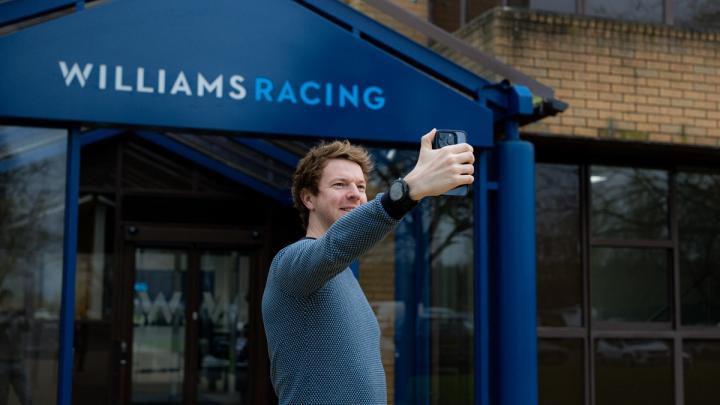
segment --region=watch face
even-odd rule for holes
[[[392,183],[392,184],[389,191],[390,199],[394,201],[398,201],[402,199],[403,195],[403,186],[401,182],[400,181],[396,181]]]

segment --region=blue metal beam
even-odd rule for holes
[[[0,4],[0,26],[16,21],[31,17],[36,15],[50,12],[54,10],[71,6],[75,4],[76,0],[36,0],[32,1],[26,0],[17,0],[5,2]]]
[[[80,173],[80,152],[79,129],[71,129],[68,134],[65,203],[64,234],[63,241],[63,261],[60,324],[60,346],[58,368],[57,401],[58,405],[71,405],[72,401],[73,342],[75,307],[75,294],[77,251],[79,185]]]
[[[343,3],[335,0],[295,0],[300,4],[305,5],[354,32],[361,38],[371,39],[367,42],[380,43],[384,50],[413,64],[418,68],[425,71],[442,80],[448,84],[469,95],[475,95],[480,88],[490,83],[484,79],[443,57],[434,51],[415,42],[355,10]]]

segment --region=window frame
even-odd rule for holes
[[[676,178],[678,173],[684,171],[705,171],[720,173],[710,165],[710,159],[717,159],[716,152],[678,145],[650,147],[642,157],[642,146],[595,141],[591,142],[561,140],[557,145],[555,139],[541,141],[537,139],[536,147],[538,151],[536,163],[573,165],[577,167],[580,205],[580,242],[583,318],[581,326],[568,326],[558,327],[537,325],[538,339],[581,339],[583,348],[585,405],[595,404],[596,393],[595,350],[599,339],[640,339],[669,340],[673,345],[671,354],[673,379],[674,403],[680,405],[685,403],[683,354],[685,341],[700,339],[720,341],[720,327],[689,325],[682,325],[681,303],[680,252],[677,185]],[[625,322],[613,323],[591,320],[590,252],[595,247],[663,248],[669,253],[669,287],[671,314],[670,320],[656,325]],[[654,169],[668,171],[668,240],[608,240],[592,238],[590,226],[591,206],[590,172],[593,165]],[[566,152],[575,141],[583,145],[580,152],[569,158]],[[684,155],[678,149],[690,152]]]

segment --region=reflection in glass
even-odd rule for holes
[[[668,251],[661,249],[598,248],[593,248],[591,254],[591,302],[593,320],[635,322],[670,322],[671,308],[669,294],[669,278]]]
[[[0,126],[0,332],[0,403],[20,403],[55,404],[56,400],[59,336],[59,315],[61,300],[64,223],[65,177],[67,141],[67,131],[38,128]]]
[[[682,323],[688,325],[707,325],[718,326],[720,322],[720,253],[720,174],[681,172],[676,176],[680,250],[681,299]]]
[[[466,198],[438,198],[430,200],[429,236],[431,305],[421,316],[430,324],[431,342],[431,358],[430,369],[432,374],[430,390],[431,404],[473,404],[473,242],[472,198],[469,194]]]
[[[377,316],[381,331],[382,358],[387,377],[389,403],[413,405],[419,403],[444,404],[469,404],[473,402],[473,314],[473,302],[472,196],[464,198],[440,198],[424,201],[402,220],[393,232],[360,259],[360,282]],[[406,175],[416,163],[417,150],[370,148],[375,167],[369,182],[368,195],[372,199],[377,192],[383,192],[394,179]]]
[[[136,249],[135,262],[135,291],[133,320],[132,369],[132,403],[160,402],[167,403],[183,403],[184,358],[185,346],[185,291],[188,257],[186,252],[181,250],[149,248]]]
[[[249,324],[248,295],[250,258],[233,251],[207,251],[201,255],[201,303],[199,321],[199,383],[198,387],[199,403],[218,403],[248,404],[249,375],[248,370],[248,332]]]
[[[86,194],[79,197],[78,238],[76,278],[75,319],[72,403],[78,405],[87,404],[112,403],[111,395],[107,386],[112,379],[112,371],[115,364],[112,360],[113,337],[112,332],[112,313],[114,226],[115,204],[111,197],[94,194]]]
[[[714,30],[720,29],[720,3],[716,0],[672,0],[674,24],[695,29]]]
[[[417,314],[425,307],[418,304],[418,294],[414,291],[418,282],[423,279],[414,264],[416,259],[422,260],[421,256],[416,258],[413,215],[409,214],[405,216],[397,228],[360,259],[360,283],[377,317],[381,332],[381,352],[383,365],[387,376],[387,395],[389,400],[399,405],[411,405],[421,402],[424,395],[427,376],[417,367],[415,362],[423,351],[427,337],[417,325]],[[384,192],[392,180],[403,176],[411,170],[417,158],[417,150],[389,149],[369,148],[375,165],[368,184],[368,198],[372,198],[379,192]]]
[[[101,195],[82,195],[79,200],[78,243],[76,279],[76,320],[89,321],[109,320],[110,313],[109,300],[110,302],[109,289],[112,282],[112,252],[114,245],[114,224],[115,204],[111,198]]]
[[[583,339],[539,339],[538,348],[539,405],[575,405],[584,403],[584,372]]]
[[[673,346],[670,340],[649,340],[597,339],[595,343],[595,384],[596,405],[635,405],[639,404],[672,405],[674,400],[672,360]]]
[[[716,340],[712,341],[708,340],[685,340],[683,343],[684,383],[685,405],[716,405],[720,396],[720,356],[720,341]]]
[[[579,170],[577,166],[549,164],[536,164],[536,214],[538,321],[541,326],[582,326],[582,270],[580,244]]]
[[[618,19],[659,23],[663,22],[663,0],[587,0],[586,6],[588,15]]]
[[[668,239],[668,175],[666,171],[645,169],[598,166],[592,166],[590,179],[591,185],[591,229],[593,237],[603,239]]]

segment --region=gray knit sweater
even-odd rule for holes
[[[390,232],[404,213],[394,212],[391,218],[387,197],[381,201],[380,195],[373,200],[353,210],[339,219],[323,236],[317,239],[303,239],[288,246],[279,252],[272,262],[262,302],[262,315],[268,342],[272,382],[281,404],[334,404],[385,404],[387,400],[385,376],[380,353],[380,332],[378,323],[358,282],[348,267],[351,262],[367,251]]]

